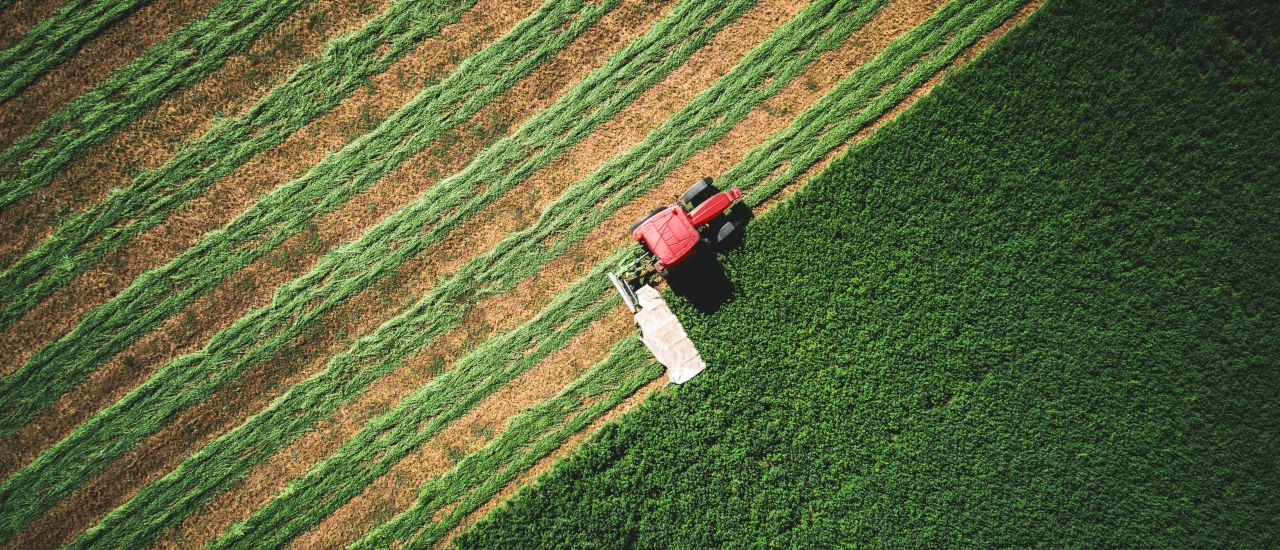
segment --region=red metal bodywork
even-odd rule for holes
[[[699,231],[700,227],[710,222],[743,196],[739,189],[734,188],[717,194],[707,199],[690,213],[686,213],[682,205],[675,204],[648,218],[631,234],[634,239],[643,243],[657,258],[656,268],[661,272],[678,266],[691,256],[700,237]]]

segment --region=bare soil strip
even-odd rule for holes
[[[0,149],[6,148],[49,116],[65,103],[85,92],[104,79],[113,71],[133,60],[180,26],[202,15],[216,4],[218,0],[157,0],[143,7],[84,44],[72,57],[40,77],[27,87],[15,98],[0,105]]]
[[[0,268],[9,266],[50,236],[56,227],[69,215],[86,210],[103,199],[110,190],[131,186],[133,174],[158,168],[173,157],[181,145],[205,135],[216,116],[239,117],[306,60],[316,57],[330,39],[356,30],[385,9],[388,0],[373,0],[360,4],[337,0],[317,0],[292,14],[274,29],[261,35],[247,50],[230,56],[223,65],[194,86],[163,99],[158,106],[104,142],[87,150],[84,157],[56,176],[52,182],[0,213]]]
[[[950,66],[933,77],[887,113],[862,130],[846,144],[830,154],[778,193],[773,200],[768,201],[757,209],[758,216],[767,213],[780,198],[788,196],[801,187],[812,177],[822,172],[832,159],[836,158],[851,146],[865,139],[886,123],[911,106],[920,98],[928,94],[935,85],[966,64],[1009,30],[1023,21],[1043,4],[1043,0],[1033,0],[999,27],[965,50]],[[655,381],[593,423],[590,427],[575,435],[551,455],[542,459],[483,506],[471,514],[435,546],[440,549],[447,546],[453,537],[474,523],[515,494],[521,488],[531,483],[536,483],[539,475],[552,467],[557,459],[569,454],[605,424],[637,406],[653,391],[657,390],[668,381],[665,377]],[[631,332],[627,331],[603,345],[611,346]]]
[[[417,497],[417,489],[426,481],[449,470],[463,457],[479,449],[503,432],[509,419],[527,407],[554,396],[588,368],[607,357],[612,343],[633,331],[629,312],[620,308],[593,325],[569,344],[492,395],[470,412],[456,421],[417,451],[407,456],[386,474],[367,487],[364,492],[334,513],[313,530],[295,540],[291,547],[301,549],[344,547],[358,539],[375,526],[413,504]]]
[[[645,32],[647,25],[635,26],[636,3],[629,4],[607,16],[613,23],[575,42],[464,126],[479,129],[475,135],[453,144],[461,147],[432,148],[405,164],[400,172],[387,178],[331,216],[319,221],[315,232],[304,234],[295,248],[283,247],[279,253],[253,266],[273,269],[273,279],[294,277],[321,253],[319,242],[334,244],[357,235],[364,229],[417,196],[442,173],[454,172],[489,140],[506,131],[509,120],[521,120],[546,107],[626,41],[604,39],[625,32]],[[94,510],[93,519],[121,503],[142,486],[162,476],[199,445],[230,430],[288,388],[324,366],[326,357],[345,346],[347,332],[340,330],[316,331],[296,343],[298,347],[245,374],[238,382],[182,414],[179,420],[139,445],[137,450],[112,464],[106,472],[42,517],[38,525],[64,529],[69,519],[55,513],[84,516],[86,510]],[[364,301],[354,300],[329,318],[355,324],[359,331],[371,330],[385,305],[377,292],[365,292]],[[221,285],[231,299],[242,297],[244,284]],[[242,311],[223,320],[229,325]],[[513,17],[511,26],[522,17]],[[38,532],[34,528],[23,535]]]
[[[481,2],[434,38],[427,40],[384,74],[372,80],[372,88],[352,95],[338,107],[297,132],[280,145],[254,159],[160,224],[109,256],[98,266],[40,305],[7,331],[0,334],[0,365],[20,364],[57,334],[65,334],[86,311],[123,289],[139,273],[171,259],[201,238],[206,231],[221,226],[252,204],[260,195],[310,168],[328,153],[368,129],[367,118],[389,114],[420,91],[422,82],[450,72],[468,54],[478,50],[537,8],[536,0],[513,2],[487,0]],[[273,289],[307,269],[324,250],[342,241],[337,237],[323,238],[318,230],[299,234],[272,253],[228,279],[94,372],[82,386],[60,398],[39,418],[0,444],[0,474],[9,475],[65,436],[89,415],[119,399],[168,361],[199,349],[212,335],[252,309],[268,303]],[[465,150],[437,149],[443,159],[463,159]],[[420,191],[435,181],[414,183]],[[377,185],[365,193],[378,191]]]
[[[347,308],[347,318],[362,320],[369,328],[375,327],[431,288],[437,277],[455,271],[458,265],[492,246],[508,232],[531,222],[562,188],[593,171],[609,157],[640,142],[647,133],[694,98],[703,88],[733,67],[744,54],[801,8],[788,1],[762,2],[737,21],[724,29],[710,44],[697,52],[682,66],[575,147],[550,166],[573,166],[572,171],[555,177],[551,189],[539,189],[522,183],[485,212],[496,213],[471,219],[437,246],[430,248],[400,269],[398,276],[376,289],[357,296]],[[559,281],[533,296],[508,293],[477,305],[458,329],[449,332],[377,382],[356,401],[338,410],[335,423],[322,425],[252,471],[236,489],[214,500],[207,509],[228,509],[236,502],[254,501],[254,510],[288,481],[333,452],[371,417],[390,409],[400,399],[430,379],[443,366],[453,363],[467,347],[517,324],[535,313],[568,281]],[[364,332],[355,326],[332,327],[326,320],[323,332],[354,336]],[[632,25],[636,34],[645,31],[644,25]],[[257,495],[253,498],[240,498],[246,490]],[[662,14],[652,13],[644,18],[654,19]]]
[[[490,120],[519,121],[550,104],[572,85],[614,53],[615,49],[647,31],[653,21],[666,14],[673,0],[660,3],[632,1],[624,3],[603,18],[585,34],[510,92],[475,116],[475,125]],[[357,430],[370,415],[354,415],[358,420],[348,416],[351,410],[384,410],[416,385],[397,393],[396,399],[376,405],[358,401],[340,410],[336,417],[351,419],[340,437],[315,436],[319,433],[329,433],[331,427],[323,425],[251,472],[238,488],[210,503],[206,510],[228,510],[227,500],[232,498],[240,504],[257,503],[250,509],[236,508],[236,517],[214,517],[210,521],[223,526],[251,511],[280,489],[285,481],[304,472],[314,461],[298,465],[277,463],[279,456],[309,456],[316,461],[331,453],[337,446],[321,452],[303,450],[310,444],[340,443]],[[419,275],[420,266],[412,265],[401,269],[398,276],[359,294],[324,320],[316,330],[319,340],[339,342],[371,330],[394,314],[415,295],[415,289],[405,288],[403,281],[408,275]],[[399,171],[378,184],[395,189],[411,189],[414,181],[435,179],[440,170],[423,161],[428,157],[411,160]],[[332,220],[335,227],[348,227],[352,219],[359,219],[358,213],[367,213],[371,224],[386,210],[398,208],[398,203],[388,204],[388,196],[364,195],[363,200],[382,199],[381,203],[354,208],[345,218]],[[203,514],[198,514],[185,522],[182,531],[203,530]],[[321,354],[304,370],[311,372],[324,368],[328,354]],[[251,491],[257,497],[243,498],[244,491]],[[370,391],[375,393],[381,384],[376,382]],[[477,235],[463,236],[477,242]],[[479,339],[478,335],[466,341],[473,343]],[[429,257],[429,251],[419,256]]]
[[[513,496],[526,485],[539,482],[538,477],[543,473],[551,469],[560,459],[569,455],[606,424],[613,421],[641,404],[655,392],[660,391],[668,384],[669,378],[664,375],[644,386],[605,414],[594,420],[587,427],[568,438],[563,445],[547,456],[541,459],[506,486],[490,500],[469,514],[435,544],[433,548],[447,548],[451,543],[453,538]],[[620,339],[603,344],[609,348],[616,344]]]
[[[53,14],[62,4],[62,0],[18,0],[0,9],[0,49],[7,49],[13,45],[33,26],[39,21]]]

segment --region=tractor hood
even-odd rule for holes
[[[697,243],[699,239],[699,233],[691,223],[688,216],[680,205],[674,205],[647,219],[635,232],[632,237],[643,242],[650,251],[668,268],[680,263]]]

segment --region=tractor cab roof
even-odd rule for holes
[[[687,257],[699,240],[699,234],[684,209],[678,205],[673,205],[647,219],[633,232],[633,238],[643,243],[658,259],[666,267],[673,267]]]

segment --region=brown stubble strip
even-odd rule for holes
[[[48,17],[63,5],[62,0],[18,0],[0,10],[0,50],[11,47],[33,26],[39,21]]]
[[[52,529],[65,530],[67,525],[88,526],[93,518],[124,502],[136,489],[158,478],[199,445],[233,428],[291,386],[323,367],[327,357],[346,346],[346,328],[355,334],[373,329],[386,306],[388,287],[385,283],[363,293],[325,317],[318,328],[295,340],[293,347],[262,366],[245,372],[233,385],[181,414],[179,419],[139,445],[136,451],[113,463],[107,471],[45,515],[25,536],[33,540],[49,536]],[[365,229],[356,222],[362,220],[370,224],[416,197],[436,178],[432,175],[460,170],[468,158],[508,129],[507,121],[522,120],[550,103],[592,67],[582,61],[597,56],[601,62],[618,45],[610,41],[587,39],[543,67],[461,127],[479,129],[473,133],[442,141],[451,145],[430,148],[334,214],[317,221],[316,229],[290,240],[276,252],[214,290],[213,301],[221,294],[237,305],[245,301],[236,292],[277,285],[310,266],[326,247],[356,236]],[[183,324],[206,325],[196,312],[226,312],[223,308],[202,301],[186,309],[183,320],[171,319],[167,326]],[[487,11],[487,15],[504,14],[510,27],[524,17],[508,2],[505,12]],[[192,342],[191,332],[212,332],[182,327],[169,333]],[[274,279],[270,285],[257,284],[255,267]],[[481,33],[492,38],[504,32],[489,28]],[[230,324],[240,312],[217,320]],[[527,13],[538,5],[528,1]],[[148,364],[159,366],[168,357]],[[63,397],[62,402],[81,402]],[[630,28],[623,22],[618,29]],[[147,347],[142,341],[135,348]]]
[[[554,467],[557,461],[567,456],[606,424],[615,420],[625,413],[635,408],[655,392],[661,390],[670,380],[664,375],[653,380],[640,388],[636,392],[577,432],[573,434],[559,447],[550,454],[537,461],[531,467],[501,489],[496,495],[474,511],[468,514],[442,538],[434,544],[434,548],[444,548],[450,545],[454,537],[485,516],[517,493],[519,489],[531,483],[540,483],[539,476]],[[610,347],[617,342],[609,342],[605,347]]]
[[[429,479],[446,472],[461,458],[478,450],[503,432],[509,420],[525,408],[554,396],[594,364],[607,356],[611,343],[634,330],[632,318],[624,308],[617,308],[558,350],[484,400],[481,404],[451,424],[421,447],[398,462],[385,474],[366,487],[362,493],[329,516],[315,528],[294,541],[292,548],[301,549],[344,547],[396,513],[409,507],[416,499],[418,488]]]
[[[182,25],[204,14],[216,4],[218,0],[156,0],[110,26],[81,46],[74,55],[42,75],[20,92],[18,96],[0,105],[0,149],[6,148],[52,114],[64,104],[88,90],[109,76],[111,72],[138,57]]]
[[[243,52],[230,56],[224,64],[193,86],[163,99],[159,105],[102,143],[89,149],[82,158],[57,175],[51,183],[0,213],[0,266],[9,266],[51,235],[61,221],[71,213],[84,211],[102,200],[111,189],[130,187],[133,174],[158,168],[173,157],[181,146],[202,137],[211,126],[216,114],[225,117],[241,116],[304,62],[316,58],[328,41],[343,34],[353,32],[384,11],[387,0],[371,0],[363,11],[359,4],[342,0],[316,0],[290,15],[280,25],[261,35]]]
[[[8,375],[43,346],[69,332],[88,311],[115,296],[144,271],[163,265],[197,242],[209,231],[222,227],[254,203],[260,195],[303,174],[327,154],[372,128],[368,121],[378,121],[403,105],[421,90],[420,83],[452,71],[463,57],[477,50],[533,10],[533,0],[521,0],[504,9],[497,0],[483,0],[462,16],[458,23],[443,28],[439,36],[425,41],[415,50],[330,111],[292,135],[285,142],[261,154],[170,215],[168,219],[129,242],[31,310],[7,330],[0,332],[0,375]],[[299,236],[289,242],[297,246]]]
[[[305,472],[311,465],[331,453],[370,418],[385,411],[417,385],[387,385],[386,379],[406,376],[424,383],[444,364],[492,333],[488,327],[467,323],[474,330],[451,332],[426,354],[420,353],[390,376],[378,381],[360,400],[339,409],[332,421],[324,422],[289,447],[254,469],[236,488],[215,498],[202,512],[192,516],[175,532],[168,533],[160,542],[165,547],[182,546],[177,541],[201,541],[217,534],[233,521],[247,515],[279,491],[288,480]],[[463,126],[495,121],[519,121],[550,105],[574,84],[624,44],[647,30],[653,21],[667,13],[674,0],[659,2],[625,1],[564,50]],[[402,309],[409,301],[429,289],[434,280],[423,259],[404,265],[393,278],[363,292],[322,321],[317,331],[334,342],[370,331]],[[425,154],[410,160],[402,169],[384,180],[391,189],[410,187],[414,181],[433,178],[438,169],[430,164]],[[387,194],[364,194],[362,200],[382,199],[382,203],[357,204],[347,215],[331,220],[333,228],[348,227],[362,216],[375,217],[386,208]],[[461,233],[463,240],[477,241],[477,235]],[[322,362],[311,366],[310,371],[324,368]],[[433,257],[428,251],[419,258]],[[411,279],[420,286],[409,286]]]
[[[800,175],[792,185],[786,187],[778,196],[789,195],[801,187],[811,178],[822,172],[833,158],[837,157],[851,145],[864,139],[931,91],[936,84],[970,61],[1009,30],[1023,21],[1043,4],[1043,0],[1032,0],[1017,13],[964,51],[945,69],[924,83],[887,113],[860,131],[845,145],[829,154],[821,161]],[[654,391],[666,384],[668,378],[662,377],[654,381],[600,418],[596,419],[589,427],[575,434],[553,453],[539,461],[481,507],[470,514],[444,538],[434,546],[440,549],[448,545],[455,536],[516,494],[519,489],[530,483],[537,483],[539,475],[554,466],[555,461],[569,454],[604,425],[636,407]],[[757,208],[758,216],[768,212],[779,201],[771,200]]]
[[[465,260],[495,244],[506,232],[535,219],[544,203],[554,199],[557,188],[547,192],[538,191],[548,184],[562,186],[591,172],[608,157],[636,143],[701,90],[690,86],[689,81],[708,83],[733,66],[746,51],[800,8],[764,2],[728,28],[682,67],[567,154],[572,159],[559,165],[574,167],[567,175],[562,170],[534,176],[545,181],[538,187],[519,186],[485,212],[498,212],[497,216],[478,217],[452,233],[442,245],[432,248],[401,268],[396,278],[377,289],[376,297],[367,292],[356,297],[347,317],[376,325],[430,289],[437,276],[452,272]],[[504,294],[501,300],[476,305],[461,324],[413,356],[392,373],[376,382],[360,399],[339,409],[333,421],[325,422],[254,470],[233,490],[221,496],[183,526],[181,535],[170,536],[168,540],[203,540],[264,503],[289,481],[335,450],[371,418],[388,410],[406,394],[430,380],[441,367],[452,363],[469,347],[534,315],[564,280],[536,296]],[[198,529],[204,514],[221,516],[215,529]],[[648,25],[632,16],[623,27],[638,33],[647,30]],[[346,335],[360,334],[359,327],[343,327]],[[644,21],[656,19],[661,13],[645,14]],[[582,66],[580,54],[569,57]],[[610,42],[621,46],[624,36]],[[625,4],[614,13],[626,13]],[[596,26],[608,25],[609,16]]]
[[[24,331],[0,332],[0,353],[8,363],[22,363],[45,341],[25,334],[66,333],[72,323],[59,323],[56,314],[79,315],[89,308],[79,302],[105,301],[143,270],[183,250],[202,235],[201,220],[219,217],[229,219],[238,207],[247,207],[262,192],[297,175],[351,137],[343,132],[368,112],[382,117],[419,92],[419,84],[455,67],[461,58],[511,27],[538,6],[536,0],[484,0],[434,39],[428,40],[385,74],[373,79],[373,89],[357,93],[332,111],[214,186],[213,192],[111,256],[100,267],[85,274],[19,322],[37,315],[43,320]],[[228,278],[97,370],[87,381],[58,400],[36,420],[0,444],[0,475],[7,475],[32,460],[94,412],[119,399],[168,361],[201,348],[214,334],[252,309],[268,304],[274,288],[305,272],[324,251],[341,241],[324,230],[333,228],[321,220],[314,229],[294,236],[268,255]],[[438,171],[461,168],[467,153],[440,145],[439,164],[430,167]],[[478,148],[479,137],[458,143],[457,149]],[[166,242],[176,234],[185,234],[186,242]],[[419,192],[435,180],[414,183]],[[342,209],[327,219],[341,218],[346,210]],[[128,274],[113,279],[114,271]],[[386,187],[379,183],[370,192]]]

